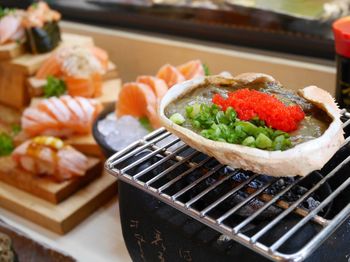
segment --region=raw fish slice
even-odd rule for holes
[[[95,57],[100,61],[104,69],[107,70],[108,68],[109,59],[108,54],[106,51],[98,47],[94,46],[92,47],[90,47],[90,49]]]
[[[43,131],[43,130],[52,128],[56,128],[60,125],[59,124],[56,119],[55,119],[45,112],[42,111],[36,108],[27,108],[24,112],[21,121],[22,127],[24,131],[31,135],[41,134],[39,133]]]
[[[75,133],[77,131],[70,129],[72,128],[64,128],[60,127],[62,128],[50,129],[46,129],[39,133],[41,135],[49,136],[60,137],[69,137]]]
[[[98,97],[102,95],[102,77],[99,73],[95,73],[85,78],[81,77],[78,77],[68,76],[64,78],[65,84],[66,82],[67,90],[68,94],[72,96],[79,96],[89,98]]]
[[[17,17],[13,15],[7,15],[1,19],[0,22],[0,44],[3,44],[14,38],[15,38],[14,40],[18,40],[22,36],[24,32],[22,27],[21,24],[21,18]],[[16,39],[15,36],[19,36],[20,37]]]
[[[85,129],[84,132],[90,132],[93,120],[95,119],[95,111],[96,109],[88,99],[81,97],[77,97],[75,98],[80,105],[85,114],[87,121],[85,125]],[[77,131],[79,131],[78,129]]]
[[[191,61],[190,61],[177,67],[178,70],[182,73],[186,80],[189,80],[193,78],[201,76],[205,76],[205,73],[202,62],[199,60],[193,60]]]
[[[61,96],[60,98],[65,104],[70,111],[70,113],[71,113],[75,123],[79,123],[80,122],[81,124],[89,122],[86,115],[79,103],[73,98],[69,96]]]
[[[60,150],[57,154],[58,159],[59,159],[58,163],[59,169],[68,171],[73,172],[77,175],[81,176],[85,174],[86,171],[87,161],[86,157],[77,151],[72,149],[71,147],[65,147]],[[74,161],[71,160],[74,159]]]
[[[156,109],[157,105],[157,99],[150,86],[140,83],[134,82],[124,84],[119,96],[117,103],[117,116],[130,115],[136,117],[146,117],[150,120],[153,127],[158,127],[159,123]]]
[[[20,166],[25,170],[32,173],[37,173],[38,167],[37,169],[37,164],[34,158],[28,156],[24,156],[20,158],[19,157],[19,161],[18,159]]]
[[[62,71],[61,64],[56,55],[57,54],[53,54],[43,63],[37,72],[35,76],[36,78],[41,79],[45,79],[49,76],[53,76],[58,77],[62,76],[63,72]]]
[[[94,99],[88,99],[81,97],[73,98],[69,96],[64,96],[61,98],[55,98],[45,99],[35,106],[26,109],[22,116],[22,125],[24,132],[31,136],[43,134],[61,137],[66,137],[75,134],[87,134],[91,132],[91,127],[94,120],[101,111],[102,109],[102,105]]]
[[[48,113],[48,114],[56,119],[60,124],[60,126],[64,126],[65,124],[69,123],[71,114],[70,113],[65,104],[57,98],[53,96],[53,98],[43,100],[42,102],[38,104],[38,108],[43,111]]]
[[[166,93],[168,91],[168,87],[166,83],[162,79],[151,76],[139,76],[136,81],[147,85],[151,87],[156,96],[158,100],[162,98]]]
[[[156,76],[159,78],[164,80],[168,86],[168,88],[170,88],[174,85],[178,83],[184,82],[186,80],[185,78],[179,70],[175,67],[169,64],[166,64],[159,70]]]
[[[70,146],[64,144],[62,140],[52,137],[36,137],[21,144],[15,149],[12,155],[13,158],[18,165],[25,170],[36,175],[45,174],[53,177],[55,180],[60,181],[71,178],[75,176],[80,176],[84,175],[88,167],[88,161],[85,156]]]
[[[25,31],[23,27],[18,27],[17,31],[11,36],[10,40],[13,41],[20,41],[24,38],[25,34]]]

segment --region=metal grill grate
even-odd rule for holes
[[[339,200],[346,190],[350,190],[350,179],[348,175],[350,156],[350,149],[349,145],[350,137],[347,131],[345,144],[323,169],[312,173],[305,177],[287,178],[275,178],[231,168],[220,164],[214,159],[194,150],[164,129],[159,129],[112,156],[106,163],[107,171],[121,180],[133,185],[197,220],[270,259],[277,261],[301,261],[311,254],[315,249],[335,231],[337,227],[350,216],[350,200],[345,199]],[[291,251],[285,248],[295,235],[303,231],[311,223],[314,229],[312,236],[308,235],[300,245]],[[270,237],[276,226],[285,223],[291,216],[293,223],[286,226],[284,232],[273,233],[274,237]],[[350,128],[350,114],[342,110],[343,130]],[[252,233],[245,228],[253,226],[263,224]],[[334,207],[335,202],[343,205]]]

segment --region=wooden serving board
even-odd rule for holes
[[[9,43],[1,45],[0,46],[0,61],[5,60],[12,59],[19,56],[25,52],[24,44],[19,43],[15,42],[11,42],[13,43]]]
[[[88,164],[89,168],[83,177],[66,181],[59,183],[55,182],[48,178],[44,177],[38,177],[15,167],[15,165],[10,157],[0,159],[0,181],[18,188],[49,202],[56,204],[61,202],[89,183],[91,182],[101,175],[102,169],[102,164],[100,160],[95,158],[88,158]]]
[[[67,233],[92,213],[112,198],[117,192],[116,179],[110,175],[104,174],[91,183],[84,188],[78,191],[73,195],[64,201],[57,205],[53,204],[7,184],[0,181],[0,206],[13,212],[31,221],[59,234],[63,234]]]

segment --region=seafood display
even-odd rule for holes
[[[55,78],[61,80],[63,85],[64,85],[63,92],[67,91],[68,95],[85,97],[89,98],[102,96],[102,76],[107,70],[109,60],[108,55],[105,51],[97,47],[71,46],[61,48],[51,55],[51,57],[44,62],[37,72],[35,77],[38,79],[48,79],[48,86],[50,79]],[[49,95],[53,92],[45,92]]]
[[[20,43],[25,42],[27,48],[31,53],[36,54],[45,53],[50,51],[57,47],[61,40],[61,35],[58,23],[62,16],[56,11],[50,9],[46,2],[41,1],[31,5],[27,10],[9,9],[4,9],[2,16],[0,19],[0,44],[4,44],[10,42],[15,42]]]
[[[23,113],[21,120],[22,128],[25,134],[31,137],[39,135],[51,135],[61,137],[67,137],[76,134],[90,134],[93,121],[102,109],[102,107],[100,103],[93,99],[89,99],[81,97],[61,96],[60,98],[54,97],[40,101],[39,103],[26,109]]]
[[[124,84],[117,101],[116,110],[117,117],[128,115],[138,118],[147,117],[153,128],[159,128],[160,126],[159,118],[157,112],[157,105],[160,100],[173,85],[184,82],[184,81],[205,75],[205,67],[200,60],[193,60],[177,67],[167,64],[161,67],[155,76],[141,76],[137,78],[136,82],[128,83]]]
[[[82,154],[69,145],[65,145],[63,141],[57,138],[48,136],[38,136],[23,143],[16,148],[12,154],[12,157],[19,167],[35,175],[46,175],[53,178],[58,181],[61,181],[69,179],[73,177],[83,176],[88,168],[87,158]]]
[[[169,90],[160,103],[159,114],[163,125],[170,131],[198,150],[216,158],[222,163],[237,168],[241,168],[273,176],[293,176],[300,175],[304,176],[316,169],[320,169],[340,147],[344,141],[340,118],[340,111],[331,96],[325,91],[314,86],[306,87],[297,93],[283,88],[280,83],[270,76],[262,74],[248,73],[232,78],[225,78],[220,76],[202,77],[180,84]]]
[[[114,150],[118,151],[133,142],[143,137],[152,130],[161,126],[157,112],[157,106],[162,98],[174,84],[183,82],[187,79],[191,79],[200,76],[204,76],[207,70],[200,60],[193,60],[177,67],[167,64],[160,68],[156,76],[143,75],[138,77],[135,82],[125,83],[120,92],[116,104],[115,114],[110,114],[98,121],[97,128],[99,132],[103,136],[106,143]]]

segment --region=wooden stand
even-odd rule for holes
[[[0,61],[0,103],[19,109],[22,109],[29,104],[30,100],[29,92],[27,86],[26,87],[27,78],[33,75],[44,61],[53,53],[49,53],[38,55],[25,54],[10,60],[6,60]],[[93,46],[93,39],[89,37],[72,34],[62,34],[62,43],[60,46],[80,45],[87,46]],[[5,57],[6,52],[1,52]]]
[[[0,61],[3,60],[13,59],[14,58],[19,56],[25,52],[24,44],[13,42],[12,43],[4,44],[5,45],[0,45]]]
[[[11,158],[7,158],[1,160],[0,179],[1,181],[17,188],[25,191],[42,199],[50,202],[56,204],[61,202],[92,181],[102,174],[102,165],[101,161],[95,158],[89,158],[88,163],[89,167],[85,175],[81,177],[59,183],[54,182],[49,178],[34,176],[18,168],[15,168]],[[12,168],[4,168],[6,166]]]
[[[103,175],[64,201],[57,205],[46,201],[0,181],[0,206],[9,210],[50,230],[59,234],[64,234],[68,232],[97,209],[108,201],[117,193],[116,186],[116,179],[110,175],[104,174]]]

